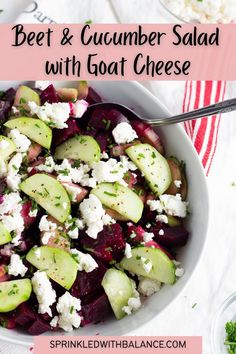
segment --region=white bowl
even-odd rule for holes
[[[145,301],[145,305],[138,312],[119,321],[112,318],[103,323],[88,326],[74,331],[68,335],[94,335],[98,333],[101,335],[127,335],[139,327],[144,325],[155,317],[175,300],[189,281],[200,259],[206,239],[208,223],[209,209],[208,193],[205,175],[197,154],[189,138],[182,128],[178,125],[167,126],[159,130],[161,136],[168,155],[173,155],[186,162],[188,183],[189,187],[188,199],[190,203],[191,214],[188,218],[187,227],[190,232],[190,238],[187,246],[179,250],[177,259],[181,261],[185,270],[184,276],[178,280],[174,286],[163,286],[160,292],[154,295]],[[164,117],[169,117],[168,111],[159,100],[150,93],[139,84],[135,82],[92,82],[91,85],[104,99],[125,104],[144,116],[154,118],[159,116]],[[32,336],[25,334],[21,331],[0,328],[0,339],[15,343],[26,345],[32,344],[33,340]],[[0,89],[6,89],[12,85],[17,86],[18,82],[0,82]],[[54,83],[58,86],[70,86],[73,84],[59,82]],[[44,335],[54,335],[52,332]]]

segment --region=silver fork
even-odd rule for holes
[[[140,115],[131,109],[126,106],[119,103],[106,102],[93,104],[89,106],[87,112],[91,112],[98,108],[101,109],[115,109],[126,116],[130,117],[132,119],[139,119],[144,121],[154,126],[161,126],[178,123],[186,121],[205,117],[209,117],[213,115],[219,114],[226,113],[236,110],[236,98],[227,100],[214,104],[195,110],[177,115],[165,118],[161,118],[150,119]]]

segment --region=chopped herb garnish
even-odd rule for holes
[[[235,354],[236,344],[236,322],[230,321],[231,322],[227,322],[225,326],[226,334],[227,334],[226,339],[224,344],[227,346],[228,353],[231,354]]]
[[[153,151],[151,156],[153,157],[151,158],[156,158],[156,155],[154,151]]]
[[[145,155],[143,153],[139,153],[138,156],[141,158],[145,158]]]
[[[197,303],[195,303],[192,305],[192,309],[194,309],[197,305]]]
[[[21,97],[19,102],[20,104],[24,104],[27,103],[26,99],[22,97]]]
[[[74,310],[74,306],[71,306],[70,309],[70,314],[72,314]]]
[[[104,190],[104,194],[105,194],[112,197],[117,197],[117,194],[112,193],[105,191]]]

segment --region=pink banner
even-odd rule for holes
[[[100,24],[88,25],[23,25],[19,24],[14,26],[10,25],[0,25],[0,49],[1,55],[0,80],[32,80],[39,79],[56,80],[75,79],[86,80],[196,80],[236,80],[236,52],[235,48],[236,38],[236,24],[224,25],[165,25],[161,24],[139,25],[104,25]]]
[[[79,353],[88,354],[96,353],[111,354],[111,353],[118,354],[130,353],[141,354],[145,353],[152,354],[202,354],[202,338],[197,336],[191,337],[156,337],[152,336],[148,337],[124,336],[115,336],[111,337],[105,336],[97,336],[85,337],[79,336],[75,337],[65,336],[40,336],[35,338],[34,354],[40,354],[44,353],[51,354]]]

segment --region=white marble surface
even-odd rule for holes
[[[156,319],[137,330],[132,334],[139,335],[203,335],[204,345],[203,354],[211,354],[210,335],[211,323],[218,306],[226,297],[236,290],[236,230],[235,226],[236,204],[236,188],[231,185],[236,179],[236,165],[235,161],[236,141],[236,126],[235,113],[230,113],[222,119],[217,151],[208,180],[211,200],[211,221],[207,245],[199,265],[188,286],[178,299]],[[147,22],[166,22],[171,21],[159,5],[158,0],[75,0],[70,2],[63,0],[41,0],[42,5],[48,13],[53,13],[59,22],[82,22],[90,18],[95,22]],[[153,82],[145,84],[154,93],[161,96],[165,104],[172,110],[176,112],[182,108],[173,105],[173,97],[181,96],[178,83],[157,83]],[[14,22],[17,16],[30,1],[26,0],[11,1],[7,0],[1,0],[0,7],[4,10],[0,15],[0,22]],[[7,354],[28,354],[30,349],[2,342],[0,348],[0,353]],[[228,83],[227,97],[236,97],[236,83]],[[57,11],[54,11],[54,4],[56,4]],[[192,307],[196,302],[196,307]]]

